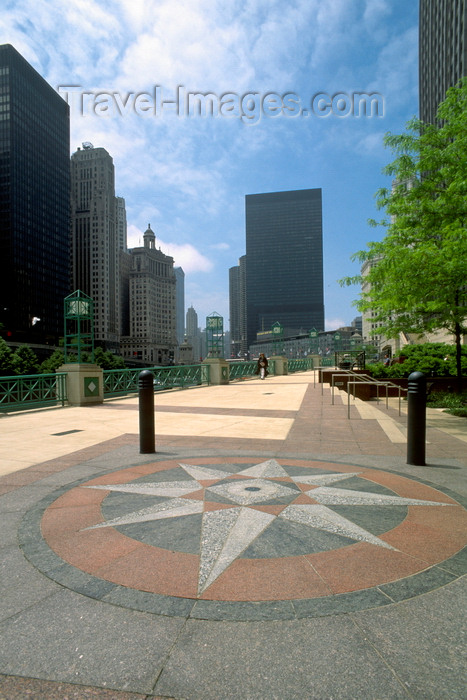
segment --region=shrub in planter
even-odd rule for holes
[[[455,346],[443,343],[425,343],[425,344],[405,346],[401,352],[397,363],[386,367],[382,362],[366,366],[371,371],[374,377],[387,378],[408,377],[413,371],[422,371],[427,377],[434,376],[456,376]],[[467,377],[467,347],[462,347],[462,374]]]

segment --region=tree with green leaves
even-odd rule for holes
[[[462,337],[467,331],[467,78],[449,90],[438,109],[436,125],[426,124],[414,118],[407,125],[407,131],[401,135],[386,134],[384,141],[396,158],[382,172],[392,177],[393,187],[380,189],[376,195],[377,207],[387,215],[380,222],[370,221],[370,226],[383,226],[387,233],[381,241],[367,243],[367,250],[357,252],[351,257],[366,266],[365,274],[339,280],[342,285],[360,284],[363,288],[356,306],[361,312],[374,311],[373,321],[378,324],[377,332],[393,338],[403,331],[420,335],[445,330],[455,338],[457,375],[461,384],[461,353]]]
[[[14,353],[3,338],[0,338],[0,376],[12,376],[16,374],[14,359]]]
[[[50,373],[54,373],[60,366],[64,364],[64,354],[63,349],[57,348],[47,359],[43,361],[40,367],[40,372],[46,374]]]
[[[122,357],[114,355],[109,351],[104,351],[101,347],[97,346],[95,350],[95,363],[105,370],[125,368],[125,363]]]
[[[15,374],[22,375],[26,375],[37,374],[39,371],[39,362],[37,356],[29,346],[25,345],[21,345],[14,353],[13,358],[15,369]]]

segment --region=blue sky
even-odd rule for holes
[[[185,270],[185,304],[196,309],[201,327],[211,312],[220,313],[228,326],[228,270],[245,251],[245,194],[320,187],[323,191],[323,224],[326,328],[348,325],[358,313],[351,302],[358,296],[359,288],[340,288],[338,278],[358,273],[358,264],[351,262],[350,255],[384,233],[369,227],[366,220],[376,216],[374,193],[389,182],[380,172],[393,155],[381,143],[385,132],[402,133],[408,120],[418,112],[418,0],[66,0],[4,0],[0,19],[1,43],[11,43],[38,71],[71,104],[71,153],[85,141],[107,149],[115,161],[117,194],[126,199],[129,247],[138,245],[149,222],[156,234],[157,245]],[[177,94],[212,93],[217,115],[188,114],[185,100],[177,100]],[[353,115],[351,97],[357,93],[377,93],[381,115]]]

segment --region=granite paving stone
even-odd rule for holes
[[[43,576],[25,558],[17,546],[1,547],[0,554],[0,589],[2,593],[0,597],[0,621],[8,618],[25,609],[56,592],[60,589],[58,584]]]
[[[302,698],[353,700],[357,698],[374,699],[408,700],[410,696],[400,681],[349,617],[337,616],[332,618],[290,622],[262,622],[253,626],[243,623],[189,621],[180,636],[155,686],[155,690],[162,695],[171,693],[177,697],[193,700],[224,700],[241,697],[251,700],[296,700]]]
[[[465,607],[467,471],[467,422],[428,414],[426,467],[406,464],[406,406],[399,415],[397,400],[363,402],[352,399],[349,419],[346,394],[336,389],[332,406],[330,387],[320,385],[311,371],[293,375],[156,394],[156,453],[140,455],[138,436],[134,431],[138,397],[125,397],[99,405],[1,416],[0,442],[0,700],[88,700],[156,700],[297,700],[465,700]],[[281,434],[262,436],[255,425],[280,426]],[[161,488],[179,481],[180,495],[164,496]],[[396,498],[423,500],[431,504],[409,504]],[[316,476],[339,477],[324,485]],[[31,428],[37,438],[34,451],[30,445]],[[101,488],[110,484],[126,491]]]
[[[174,617],[158,617],[99,602],[67,590],[63,590],[0,624],[0,667],[5,675],[27,675],[32,677],[93,686],[106,687],[141,693],[151,693],[156,679],[185,621]]]
[[[108,700],[147,700],[147,695],[110,690],[80,685],[33,679],[27,679],[16,676],[10,676],[0,675],[0,700]],[[151,696],[152,700],[158,700],[157,696]]]
[[[448,585],[405,602],[379,610],[355,613],[354,619],[367,638],[403,682],[409,693],[409,697],[415,700],[466,700],[466,614],[467,582],[465,577]]]

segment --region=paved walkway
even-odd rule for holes
[[[0,526],[1,530],[0,663],[0,698],[92,698],[111,699],[173,698],[177,700],[264,699],[465,699],[465,585],[467,525],[467,421],[431,409],[427,413],[427,467],[406,465],[406,408],[396,400],[348,403],[346,394],[321,385],[308,373],[156,394],[156,454],[139,454],[138,398],[117,399],[100,406],[33,411],[0,416]]]

